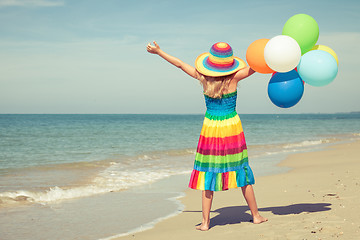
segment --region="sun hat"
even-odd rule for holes
[[[201,74],[214,77],[223,76],[229,75],[245,67],[246,67],[246,63],[242,59],[233,56],[233,52],[231,46],[224,42],[219,42],[212,45],[210,52],[199,55],[195,61],[195,67]]]

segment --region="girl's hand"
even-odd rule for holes
[[[160,48],[158,44],[154,41],[153,42],[154,45],[153,46],[150,42],[147,46],[147,51],[152,54],[156,54],[171,64],[179,68],[192,77],[196,79],[199,79],[200,75],[199,74],[194,67],[188,64],[183,62],[179,59],[175,57],[168,54],[162,50]]]
[[[147,51],[152,54],[158,54],[158,53],[160,49],[159,45],[154,41],[153,40],[154,46],[152,46],[150,42],[147,46]]]

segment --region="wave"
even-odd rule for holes
[[[43,191],[33,191],[21,190],[9,192],[4,192],[0,193],[0,205],[12,204],[28,202],[33,203],[47,204],[48,203],[54,203],[65,200],[87,197],[94,195],[120,191],[134,187],[152,183],[161,179],[169,177],[173,175],[188,174],[190,171],[174,171],[168,170],[148,171],[144,170],[136,171],[127,171],[123,172],[115,171],[114,168],[119,163],[112,163],[110,167],[102,172],[93,180],[91,184],[77,187],[61,187],[55,186]]]
[[[295,152],[310,151],[322,147],[335,142],[341,141],[341,138],[337,137],[329,136],[330,137],[319,138],[321,139],[306,140],[297,142],[289,143],[270,144],[262,145],[250,145],[248,148],[252,158],[259,158],[268,156],[272,156],[282,154],[297,153]]]
[[[297,143],[293,143],[284,145],[283,148],[287,149],[301,147],[305,147],[318,145],[326,143],[330,143],[331,141],[331,139],[321,139],[317,140],[308,140]]]
[[[137,156],[137,159],[140,160],[149,160],[160,159],[166,157],[176,157],[194,155],[196,154],[196,148],[191,149],[187,148],[185,149],[170,149],[162,151],[155,151],[145,154]]]
[[[107,192],[107,189],[103,189],[97,186],[91,185],[89,186],[78,187],[66,189],[67,188],[61,188],[56,186],[42,192],[35,192],[23,190],[12,192],[8,192],[0,193],[0,200],[4,203],[18,202],[29,201],[27,202],[45,203],[56,202],[62,200],[91,196],[92,195]]]

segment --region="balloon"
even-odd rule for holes
[[[258,39],[250,44],[247,50],[246,55],[246,59],[249,65],[254,71],[265,74],[267,73],[271,73],[275,72],[266,64],[264,57],[264,49],[269,40],[270,39]]]
[[[274,72],[273,74],[272,72],[272,78],[276,73],[278,72]],[[305,81],[302,80],[302,83],[305,84]],[[297,71],[297,67],[293,70]]]
[[[313,48],[317,41],[319,36],[319,27],[315,19],[310,16],[306,14],[297,14],[288,19],[283,28],[282,34],[289,36],[295,39],[298,43],[301,49],[302,55],[309,51]]]
[[[304,81],[310,85],[315,86],[324,86],[332,82],[335,78],[337,74],[338,70],[337,62],[331,54],[327,52],[320,50],[312,50],[303,55],[299,64],[297,68],[299,74]]]
[[[302,97],[304,90],[304,86],[300,77],[298,73],[294,70],[284,73],[275,73],[271,79],[268,85],[268,95],[270,99],[276,106],[284,108],[288,108],[294,106],[299,102]]]
[[[295,68],[298,64],[300,60],[301,56],[301,50],[297,42],[292,38],[288,36],[280,35],[269,40],[265,47],[264,52],[264,57],[267,65],[272,69],[277,72],[287,72]]]
[[[334,57],[337,62],[338,65],[338,58],[334,50],[333,51],[330,47],[323,45],[316,45],[310,50],[321,50],[325,51],[329,53]]]

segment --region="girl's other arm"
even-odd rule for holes
[[[192,77],[196,79],[200,80],[200,74],[196,71],[195,67],[192,66],[186,63],[175,57],[168,54],[160,49],[159,45],[154,41],[154,47],[150,42],[147,46],[147,51],[150,53],[159,55],[161,57],[173,65],[179,68]]]
[[[235,75],[234,78],[237,82],[246,78],[256,72],[248,66],[244,68],[239,70]]]

